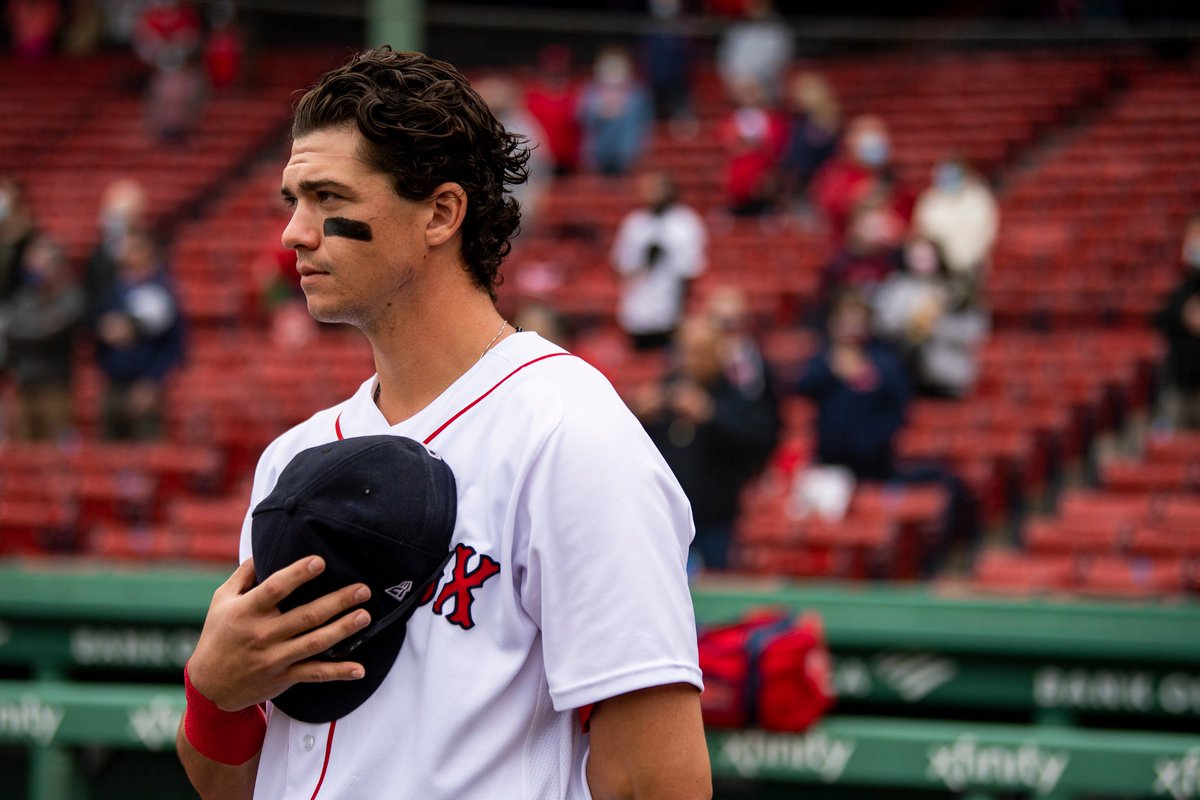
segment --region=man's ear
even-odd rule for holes
[[[442,245],[454,237],[459,231],[465,218],[468,200],[465,192],[459,184],[452,182],[447,182],[436,187],[431,194],[429,201],[433,212],[425,232],[427,245],[431,247]]]

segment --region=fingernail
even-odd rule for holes
[[[357,626],[361,627],[367,625],[370,618],[368,613],[364,611],[361,611],[356,614],[354,621]]]
[[[365,673],[361,668],[356,668],[351,671],[350,676],[353,679],[360,679],[364,677]]]
[[[365,586],[361,586],[354,594],[354,600],[357,602],[363,602],[370,598],[370,590]]]
[[[322,564],[320,558],[312,558],[308,563],[307,567],[309,572],[314,573],[314,574],[320,572]]]

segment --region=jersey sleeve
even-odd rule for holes
[[[533,459],[521,495],[516,524],[525,531],[521,602],[539,627],[549,691],[556,710],[576,708],[638,689],[682,682],[702,687],[696,652],[695,622],[686,575],[687,550],[693,531],[690,508],[679,485],[640,426],[607,383],[598,374],[564,399],[561,418]]]

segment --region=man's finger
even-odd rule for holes
[[[348,637],[366,627],[370,622],[370,613],[360,609],[345,616],[328,625],[295,638],[287,643],[286,649],[281,652],[285,661],[294,663],[301,662],[322,653]]]
[[[357,680],[365,676],[365,671],[360,663],[352,662],[331,662],[305,661],[291,667],[286,674],[286,679],[289,685],[293,685],[297,683],[319,683],[333,681]]]
[[[245,594],[257,610],[264,612],[271,610],[300,586],[319,575],[325,568],[325,561],[318,556],[310,556],[298,560],[272,574]]]
[[[282,638],[290,638],[299,634],[316,629],[341,613],[368,600],[370,596],[370,589],[365,584],[353,584],[285,612],[276,624],[275,630]]]
[[[255,585],[255,575],[252,558],[248,558],[238,566],[235,570],[217,590],[216,594],[229,594],[238,595],[243,594]]]

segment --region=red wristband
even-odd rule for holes
[[[235,766],[245,763],[260,751],[265,737],[266,721],[264,712],[257,704],[236,712],[224,711],[197,690],[192,684],[185,663],[184,678],[187,705],[184,720],[184,732],[188,741],[197,752],[209,759],[223,764]]]

